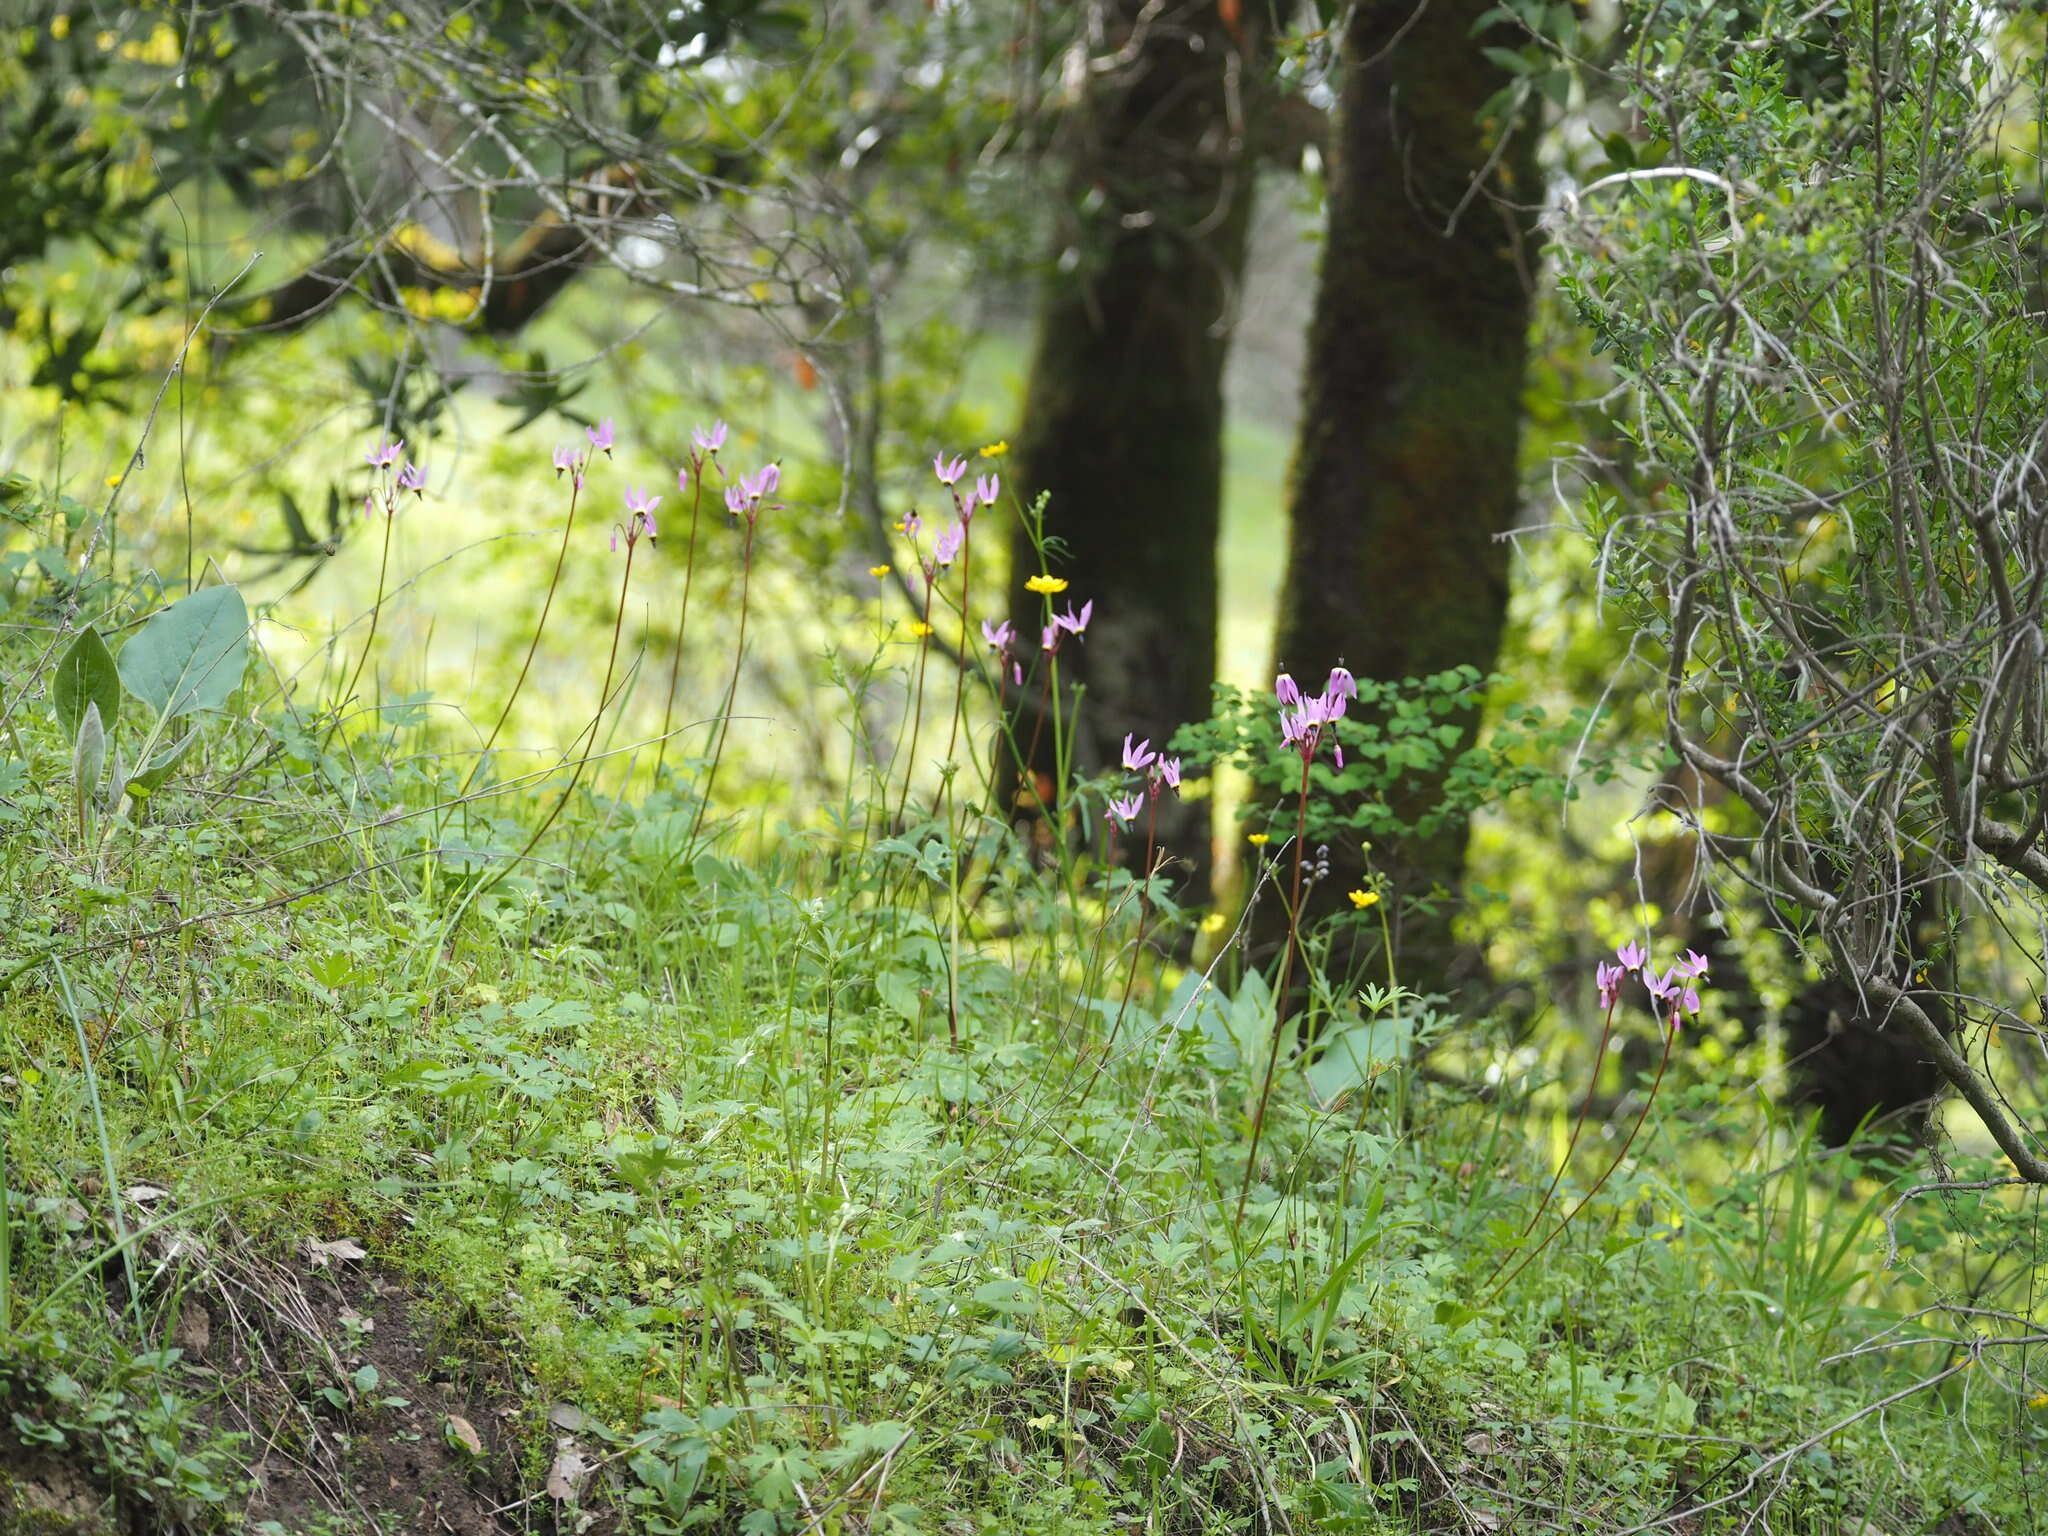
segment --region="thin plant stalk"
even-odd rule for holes
[[[13,1326],[11,1278],[12,1274],[11,1219],[6,1213],[11,1211],[5,1138],[0,1136],[0,1336],[10,1336]]]
[[[960,885],[961,865],[958,843],[954,828],[956,765],[951,762],[950,756],[944,768],[945,813],[948,835],[948,1007],[949,1048],[954,1054],[960,1050],[959,1018],[960,922]]]
[[[864,861],[874,838],[877,802],[886,809],[887,773],[876,742],[857,698],[850,699],[855,715],[852,749],[849,757],[848,793],[850,801],[861,738],[866,737],[866,767],[872,791],[864,802],[861,840],[857,856]],[[881,664],[886,651],[889,628],[886,594],[878,585],[875,620],[875,648],[862,672],[863,688],[870,684]],[[885,575],[888,569],[885,565],[878,570]]]
[[[575,521],[583,478],[583,468],[579,465],[572,473],[572,493],[562,537],[541,610],[519,673],[495,723],[462,786],[462,793],[467,794],[505,726],[524,687],[551,611],[551,606],[561,581]]]
[[[142,1289],[137,1276],[130,1236],[122,1210],[123,1196],[93,1058],[93,1049],[88,1039],[83,1016],[68,975],[60,959],[53,957],[51,963],[63,1005],[73,1025],[98,1147],[111,1220],[128,1287],[130,1304],[138,1327],[142,1324],[141,1299]],[[6,1213],[0,1210],[0,1223],[7,1219]]]
[[[1286,1001],[1295,952],[1299,946],[1302,873],[1310,762],[1304,754],[1299,796],[1297,832],[1294,841],[1294,864],[1289,911],[1288,935],[1275,992],[1275,1018],[1271,1046],[1254,1112],[1251,1144],[1235,1208],[1234,1222],[1241,1223],[1251,1183],[1275,1075],[1286,1014]]]
[[[968,668],[964,661],[975,654],[971,636],[970,600],[971,596],[971,524],[963,523],[962,554],[962,585],[960,605],[961,633],[959,653],[963,661],[958,678],[946,756],[949,761],[956,750],[963,712]]]
[[[960,846],[963,829],[955,827],[957,769],[955,760],[967,683],[965,659],[974,655],[970,631],[971,557],[971,522],[962,520],[962,585],[960,605],[961,625],[960,655],[964,662],[957,675],[946,755],[945,806],[948,842],[949,963],[948,970],[949,1042],[952,1050],[959,1051],[959,959],[961,863]],[[930,616],[927,594],[927,623]]]
[[[452,937],[467,910],[530,856],[567,805],[594,750],[602,718],[611,701],[611,689],[627,603],[637,538],[628,538],[625,564],[605,674],[599,693],[598,707],[583,737],[584,745],[578,756],[568,785],[516,856],[506,861],[488,878],[469,888],[440,930],[436,943],[425,951],[429,962]]]
[[[745,646],[748,622],[752,555],[758,515],[757,506],[750,504],[746,512],[739,619],[733,666],[720,718],[712,756],[706,775],[703,791],[696,808],[687,842],[693,847],[712,797],[734,706]]]
[[[1501,1277],[1489,1292],[1482,1305],[1490,1305],[1525,1267],[1542,1254],[1557,1237],[1562,1234],[1598,1193],[1626,1157],[1653,1106],[1670,1060],[1679,1027],[1676,1005],[1665,1030],[1665,1044],[1656,1075],[1642,1109],[1637,1116],[1623,1145],[1589,1190],[1559,1221],[1546,1235],[1544,1239]]]
[[[628,539],[626,546],[626,558],[604,678],[599,691],[598,707],[584,735],[583,747],[572,770],[570,781],[544,820],[530,837],[514,864],[524,861],[559,816],[576,789],[582,774],[595,750],[597,737],[605,713],[612,701],[611,690],[627,604],[637,539]]]
[[[1105,1069],[1118,1036],[1133,994],[1136,975],[1142,963],[1149,913],[1149,889],[1156,852],[1156,813],[1158,796],[1156,783],[1149,799],[1147,843],[1143,874],[1139,886],[1139,909],[1135,949],[1112,1028],[1104,1040],[1096,1066],[1074,1107],[1073,1112],[1077,1120]]]
[[[1045,808],[1058,845],[1064,848],[1065,840],[1062,827],[1060,803],[1068,766],[1068,761],[1059,683],[1058,652],[1054,651],[1048,661],[1049,699],[1052,710],[1055,772],[1053,776],[1051,803]]]
[[[395,504],[387,497],[377,590],[371,613],[368,635],[352,676],[340,694],[335,720],[330,724],[327,739],[331,741],[341,722],[341,711],[353,695],[374,646],[378,631],[382,604],[385,594],[393,523],[395,519]]]
[[[694,550],[697,536],[704,469],[711,460],[703,453],[693,453],[691,467],[694,495],[685,558],[685,578],[678,619],[674,654],[668,684],[653,780],[658,786],[670,736],[694,574]]]
[[[1573,1155],[1588,1117],[1612,1032],[1613,1021],[1618,1004],[1618,996],[1606,1009],[1602,1034],[1594,1054],[1592,1078],[1575,1119],[1565,1151],[1541,1200],[1515,1241],[1518,1246],[1538,1222],[1549,1204]]]
[[[931,625],[930,620],[936,578],[933,570],[927,565],[925,601],[919,624],[919,655],[915,678],[908,749],[905,754],[905,772],[895,819],[899,829],[903,824],[914,771],[918,739],[920,734],[923,691],[930,648]]]

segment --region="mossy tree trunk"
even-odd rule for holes
[[[1061,545],[1052,571],[1071,582],[1059,603],[1095,601],[1094,619],[1083,644],[1062,643],[1061,675],[1085,690],[1075,767],[1084,775],[1115,763],[1126,731],[1161,746],[1182,723],[1208,717],[1216,666],[1224,368],[1236,291],[1243,269],[1254,169],[1243,122],[1244,103],[1260,91],[1256,20],[1225,22],[1214,0],[1173,0],[1152,10],[1138,0],[1103,0],[1097,59],[1121,57],[1118,66],[1089,78],[1085,97],[1063,126],[1069,189],[1045,286],[1016,449],[1015,477],[1024,500],[1049,492],[1044,532]],[[1159,840],[1187,899],[1206,900],[1211,861],[1208,802],[1180,804],[1168,796],[1159,802]],[[1043,607],[1022,585],[1040,566],[1021,529],[1013,543],[1011,609],[1026,653],[1038,642]],[[1034,769],[1050,771],[1051,734],[1040,731]]]
[[[1276,661],[1312,689],[1340,659],[1359,676],[1394,681],[1468,664],[1489,672],[1497,659],[1508,599],[1508,532],[1516,512],[1521,399],[1536,257],[1532,218],[1539,196],[1533,122],[1481,118],[1507,77],[1481,51],[1492,39],[1472,32],[1491,0],[1442,0],[1419,10],[1407,0],[1369,0],[1357,8],[1342,44],[1344,77],[1332,139],[1327,241],[1310,335],[1303,419],[1292,488],[1290,550],[1276,640]],[[1372,850],[1373,867],[1393,879],[1404,982],[1423,990],[1443,990],[1456,980],[1450,902],[1413,905],[1439,887],[1455,893],[1462,883],[1468,830],[1461,821],[1432,836]],[[1331,874],[1314,888],[1306,919],[1340,909],[1365,869],[1359,848],[1331,847]],[[1437,801],[1441,784],[1420,779],[1402,792],[1409,814]],[[1270,945],[1286,914],[1262,909],[1259,925]],[[1468,742],[1476,721],[1461,720]]]

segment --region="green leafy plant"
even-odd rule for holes
[[[197,712],[220,709],[240,684],[247,663],[249,619],[241,594],[233,586],[217,586],[188,595],[154,615],[123,645],[118,664],[121,685],[154,715],[136,755],[136,766],[124,775],[117,762],[115,798],[124,793],[138,806],[163,785],[198,741],[196,727],[171,746],[158,750],[173,721]]]

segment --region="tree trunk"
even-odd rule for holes
[[[1047,279],[1017,445],[1016,476],[1025,502],[1046,491],[1045,533],[1060,544],[1051,569],[1072,584],[1061,600],[1097,604],[1085,642],[1061,645],[1061,676],[1086,690],[1074,764],[1083,776],[1115,763],[1126,731],[1161,746],[1182,723],[1208,717],[1216,668],[1218,538],[1222,482],[1222,378],[1235,294],[1243,266],[1254,169],[1241,104],[1259,88],[1256,22],[1225,23],[1212,0],[1173,0],[1161,9],[1133,0],[1105,0],[1097,58],[1124,56],[1116,70],[1089,79],[1086,98],[1067,123],[1070,200],[1056,237],[1054,270]],[[1186,900],[1206,900],[1211,861],[1208,801],[1183,805],[1168,796],[1160,801],[1159,838]],[[1025,654],[1039,641],[1043,603],[1022,585],[1041,565],[1022,529],[1012,542],[1011,608]],[[1051,732],[1040,731],[1032,768],[1051,771]]]
[[[1486,58],[1471,28],[1492,0],[1444,0],[1418,9],[1408,0],[1366,0],[1343,38],[1344,80],[1332,142],[1327,241],[1310,337],[1302,431],[1294,477],[1289,561],[1276,640],[1277,661],[1309,688],[1341,659],[1359,676],[1398,681],[1468,664],[1489,672],[1496,661],[1508,596],[1506,533],[1516,513],[1518,435],[1534,268],[1533,213],[1539,199],[1534,122],[1480,114],[1508,77]],[[1432,836],[1372,849],[1373,867],[1392,880],[1403,982],[1420,990],[1446,990],[1456,978],[1450,900],[1414,906],[1438,887],[1454,895],[1462,884],[1468,828],[1460,821]],[[1331,847],[1331,875],[1315,886],[1304,922],[1340,908],[1366,868],[1358,847]],[[1396,809],[1411,816],[1439,800],[1441,777],[1417,776],[1402,788]],[[1272,945],[1286,913],[1261,909],[1260,929]],[[1477,720],[1459,720],[1468,744]]]

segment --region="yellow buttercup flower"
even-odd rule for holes
[[[1248,834],[1248,842],[1257,847],[1264,847],[1270,840],[1270,835],[1262,832]]]
[[[869,573],[872,577],[879,578],[886,577],[891,571],[892,567],[886,563],[869,567]]]
[[[1028,591],[1043,595],[1052,595],[1065,591],[1069,584],[1066,579],[1040,574],[1028,578],[1025,584]]]
[[[2029,1401],[2029,1407],[2036,1409],[2048,1408],[2048,1390],[2035,1394]]]
[[[1356,909],[1362,910],[1370,907],[1379,901],[1379,895],[1374,892],[1354,889],[1348,893],[1348,898]]]
[[[934,632],[931,624],[922,621],[912,622],[911,631],[914,636],[921,638],[928,636]]]
[[[1000,458],[1008,453],[1009,446],[1006,440],[1000,440],[992,444],[982,447],[979,451],[979,456],[988,459]]]

